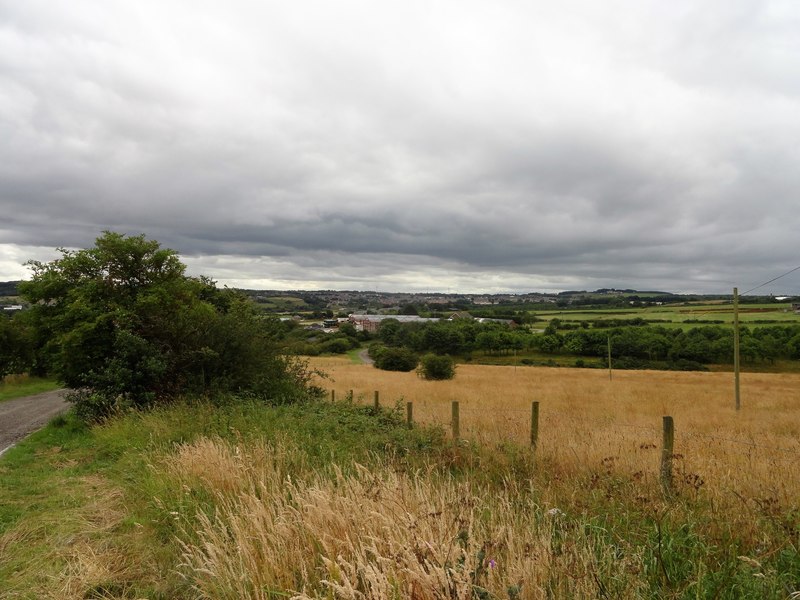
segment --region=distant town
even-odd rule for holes
[[[301,315],[306,318],[341,318],[356,314],[415,315],[447,319],[454,311],[470,311],[474,317],[511,318],[520,311],[538,310],[543,311],[594,308],[641,308],[680,303],[709,303],[731,301],[731,295],[720,294],[716,295],[682,294],[660,291],[642,291],[631,289],[602,288],[592,291],[574,290],[551,293],[540,292],[487,294],[421,292],[415,293],[345,290],[240,290],[255,302],[263,312],[282,315]],[[24,310],[24,305],[17,295],[17,281],[0,282],[0,305],[6,313]],[[741,303],[800,303],[800,296],[749,296],[741,298]]]

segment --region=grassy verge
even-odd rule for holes
[[[25,375],[12,375],[7,377],[0,382],[0,402],[12,399],[58,389],[60,386],[56,381],[49,379],[32,377]]]
[[[364,361],[361,359],[360,354],[364,349],[364,347],[361,347],[350,350],[346,354],[352,364],[363,364]]]
[[[489,447],[449,442],[438,429],[406,429],[399,414],[346,404],[321,403],[273,408],[243,402],[223,407],[186,403],[144,414],[131,413],[89,430],[70,415],[59,418],[9,451],[0,461],[0,597],[15,598],[510,598],[785,598],[800,589],[797,508],[767,505],[746,515],[720,514],[698,486],[678,485],[674,497],[664,498],[654,483],[621,475],[609,461],[581,473],[568,473],[553,459],[535,464],[530,451],[506,444]]]

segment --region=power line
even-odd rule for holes
[[[741,294],[742,296],[767,285],[784,277],[796,271],[800,270],[800,266],[797,266],[789,271],[772,279],[761,284],[746,291]]]
[[[767,285],[800,270],[800,265],[788,271],[771,279],[744,292],[740,293],[739,296],[741,297],[749,293]],[[710,309],[699,314],[694,316],[693,318],[697,319],[701,317],[714,311],[716,309]]]

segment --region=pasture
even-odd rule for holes
[[[600,370],[460,366],[454,381],[426,382],[409,373],[389,373],[340,359],[314,359],[313,364],[331,373],[321,384],[369,405],[377,388],[384,406],[413,401],[415,422],[440,423],[442,428],[405,427],[401,417],[344,402],[314,402],[272,407],[235,398],[215,404],[192,399],[145,413],[126,412],[90,429],[68,414],[6,453],[0,463],[0,598],[46,598],[395,599],[471,598],[501,600],[596,598],[759,598],[785,600],[800,591],[798,484],[798,375],[743,375],[743,409],[737,414],[732,407],[730,374],[631,371],[615,373],[612,381]],[[663,495],[658,482],[661,416],[676,418],[675,493]],[[535,454],[526,448],[531,401],[540,401],[540,443]],[[484,442],[447,440],[450,401],[461,401],[462,436]]]
[[[536,318],[543,320],[534,327],[542,328],[551,320],[556,318],[565,323],[575,322],[613,320],[623,320],[644,319],[660,326],[688,328],[712,322],[719,324],[732,324],[734,319],[732,302],[702,303],[682,303],[640,308],[615,308],[539,311],[535,311]],[[740,304],[739,317],[741,324],[753,327],[766,324],[785,325],[800,323],[800,315],[792,310],[790,303],[769,303],[767,304]]]
[[[701,493],[723,512],[740,515],[743,505],[765,503],[786,507],[795,505],[800,497],[800,471],[792,467],[800,457],[800,374],[745,373],[741,379],[742,410],[734,409],[733,376],[729,373],[641,371],[615,371],[611,381],[606,370],[468,365],[459,365],[454,381],[424,381],[412,373],[388,372],[338,359],[313,359],[312,364],[328,373],[330,378],[318,382],[342,399],[351,389],[357,401],[372,402],[374,389],[379,391],[383,406],[412,401],[415,422],[440,425],[449,431],[451,402],[459,400],[461,435],[489,445],[528,444],[531,401],[540,401],[538,461],[558,479],[591,479],[599,473],[611,474],[632,483],[635,493],[652,494],[657,485],[662,436],[662,416],[673,416],[675,423],[675,484],[694,494]]]

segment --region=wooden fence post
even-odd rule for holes
[[[663,491],[667,494],[671,493],[673,488],[672,471],[672,465],[674,446],[674,424],[672,416],[663,416],[663,438],[661,462],[660,478]]]
[[[459,407],[459,401],[453,401],[452,403],[451,420],[452,434],[454,441],[457,441],[460,437]]]
[[[532,402],[531,411],[530,441],[531,448],[535,451],[537,447],[538,441],[539,410],[539,403],[539,401]]]
[[[407,425],[410,430],[413,426],[413,402],[406,402],[406,409]]]
[[[379,391],[376,390],[374,393],[374,409],[377,411],[379,407]]]
[[[333,388],[331,391],[331,402],[335,402],[335,391]]]

